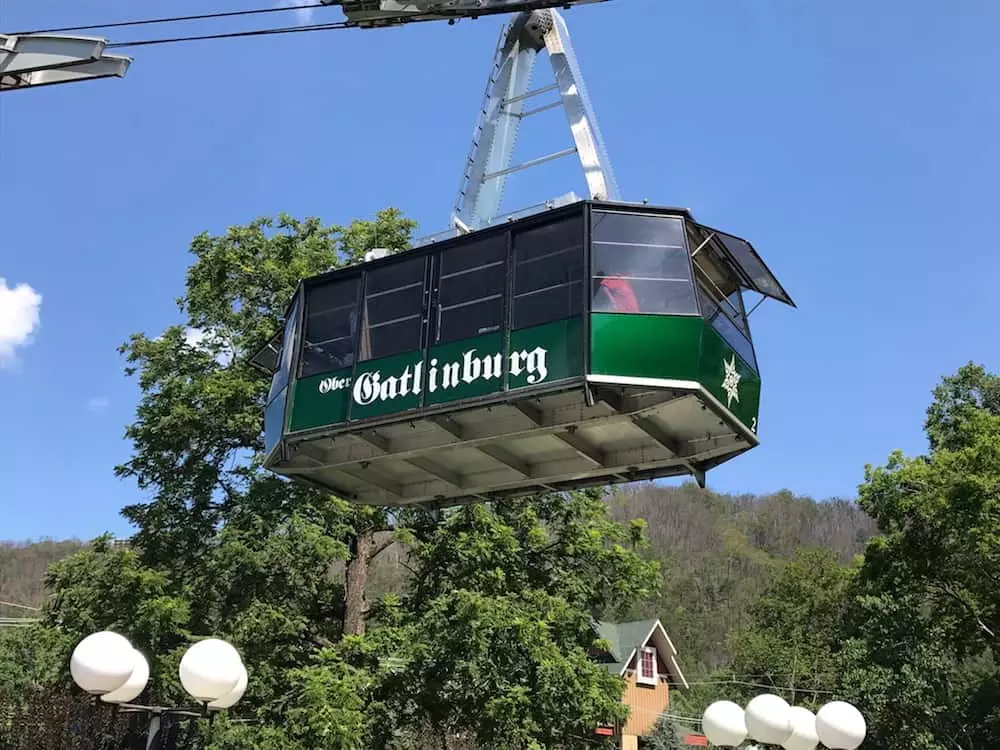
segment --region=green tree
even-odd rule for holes
[[[412,593],[406,598],[402,623],[408,635],[397,653],[401,665],[395,679],[408,687],[400,692],[391,681],[385,699],[390,714],[400,721],[388,731],[407,733],[428,725],[441,736],[461,731],[469,732],[481,746],[495,748],[571,748],[592,746],[596,725],[625,719],[621,680],[590,660],[588,653],[598,640],[593,618],[619,614],[652,595],[658,583],[658,565],[643,558],[645,537],[642,523],[626,528],[609,520],[601,492],[587,491],[508,501],[491,506],[471,506],[458,511],[414,549]]]
[[[0,705],[22,705],[31,695],[56,682],[63,673],[63,657],[66,652],[66,638],[64,634],[44,627],[32,626],[0,629]]]
[[[740,678],[739,682],[755,683],[754,688],[747,685],[740,691],[747,698],[762,691],[761,685],[770,686],[789,701],[815,709],[826,702],[837,681],[838,669],[837,651],[849,585],[854,574],[852,569],[841,565],[830,551],[816,549],[800,549],[793,560],[785,565],[749,610],[750,624],[730,636],[730,649],[733,654],[731,669]]]
[[[135,539],[146,563],[170,569],[175,580],[203,579],[198,569],[219,524],[238,528],[234,535],[254,534],[290,519],[327,556],[333,543],[345,552],[347,592],[338,618],[345,631],[363,633],[367,569],[383,547],[374,541],[377,533],[389,527],[382,510],[352,507],[311,490],[294,487],[263,472],[255,458],[262,449],[261,417],[268,386],[249,366],[247,356],[279,331],[284,309],[301,278],[359,261],[375,244],[396,249],[408,248],[414,224],[392,208],[379,212],[374,221],[356,221],[347,227],[323,227],[318,220],[261,219],[217,237],[201,234],[190,246],[195,259],[187,275],[185,295],[177,301],[186,323],[170,327],[157,338],[135,333],[123,348],[130,374],[138,375],[142,396],[135,421],[126,432],[135,449],[132,458],[117,469],[118,475],[135,479],[141,489],[153,491],[152,501],[126,507],[123,514],[139,528]],[[219,591],[200,591],[196,599],[210,609],[217,603]],[[194,611],[195,618],[211,612]]]
[[[288,725],[297,705],[315,707],[322,698],[356,692],[362,702],[368,685],[346,661],[328,658],[345,634],[365,631],[367,573],[376,556],[392,542],[387,515],[383,509],[360,508],[265,472],[260,465],[262,413],[269,384],[248,365],[248,355],[280,330],[285,306],[301,278],[358,261],[374,243],[405,249],[415,223],[388,209],[371,221],[357,221],[346,227],[325,227],[316,220],[261,219],[218,236],[199,235],[190,246],[194,257],[178,307],[184,320],[154,337],[138,332],[122,347],[129,374],[136,376],[142,393],[134,422],[127,430],[134,454],[115,470],[120,477],[133,479],[149,498],[122,511],[137,528],[129,550],[110,549],[102,541],[56,565],[48,581],[54,593],[45,609],[47,624],[76,638],[104,626],[125,632],[152,659],[153,677],[150,699],[169,703],[185,700],[176,676],[177,660],[194,639],[214,634],[230,639],[239,648],[252,674],[240,711],[256,714],[263,724],[232,729],[233,736],[273,733],[275,724],[286,728],[287,747],[356,747],[363,734],[363,715],[356,703],[342,702],[334,733],[317,710],[315,723]]]
[[[860,493],[861,506],[876,520],[883,535],[870,541],[855,589],[855,604],[845,630],[843,687],[872,718],[874,746],[892,749],[984,748],[1000,744],[1000,560],[1000,378],[970,364],[942,382],[928,411],[926,426],[931,446],[930,454],[910,459],[895,451],[884,466],[868,469]]]
[[[650,736],[645,739],[642,745],[644,750],[685,750],[686,746],[683,743],[683,738],[687,733],[678,726],[671,718],[665,716],[658,719]]]
[[[268,384],[247,365],[247,355],[281,329],[283,309],[300,278],[358,260],[372,245],[406,248],[413,225],[394,211],[383,211],[371,222],[355,222],[343,229],[284,217],[232,228],[223,236],[197,236],[191,247],[195,257],[179,307],[185,319],[156,337],[136,333],[123,347],[129,373],[138,377],[141,395],[135,422],[126,431],[135,451],[116,473],[134,480],[147,497],[122,512],[138,529],[125,550],[100,541],[53,567],[44,623],[72,643],[90,631],[110,627],[126,634],[151,658],[153,681],[147,699],[161,703],[185,701],[176,675],[179,658],[193,640],[214,634],[231,640],[242,653],[250,674],[249,688],[236,713],[255,719],[251,724],[223,721],[187,741],[191,748],[332,750],[396,744],[417,736],[483,738],[490,747],[574,747],[597,723],[621,716],[621,682],[590,662],[586,652],[596,639],[590,617],[631,607],[656,589],[656,566],[644,559],[642,523],[625,528],[609,520],[599,491],[545,496],[456,512],[443,528],[426,514],[410,511],[408,530],[387,509],[360,507],[265,472],[260,463],[263,406]],[[376,557],[397,539],[413,544],[409,595],[368,601],[368,575]]]

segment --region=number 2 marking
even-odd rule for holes
[[[753,417],[752,420],[751,428],[752,432],[756,433],[757,429],[757,417]]]

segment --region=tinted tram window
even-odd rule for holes
[[[722,337],[753,369],[758,369],[742,296],[745,283],[726,257],[717,234],[698,225],[687,222],[688,240],[694,253],[693,264],[697,280],[698,294],[703,316]]]
[[[289,310],[285,321],[280,353],[278,360],[278,367],[273,376],[268,398],[269,402],[275,399],[278,394],[287,384],[290,376],[295,344],[295,334],[299,305],[298,297]]]
[[[698,283],[698,290],[703,316],[731,347],[755,370],[757,369],[755,355],[743,306],[741,294],[739,290],[722,299],[721,294],[715,291],[710,291],[704,284]]]
[[[360,288],[360,276],[352,279],[340,280],[309,288],[307,292],[306,317],[304,331],[304,340],[300,368],[300,376],[305,377],[315,374],[346,368],[353,365],[358,326],[358,295]]]
[[[685,315],[698,315],[698,310],[689,257],[685,244],[683,222],[680,218],[617,213],[594,212],[592,216],[592,253],[593,285],[592,310],[610,312]]]
[[[520,329],[583,314],[583,225],[580,217],[576,216],[538,227],[515,233],[513,239],[515,262],[513,313],[513,329]]]
[[[507,238],[504,234],[444,250],[439,257],[439,284],[437,320],[435,343],[445,343],[500,330],[503,317],[503,296],[505,287]]]
[[[422,257],[404,261],[399,261],[368,272],[363,309],[359,360],[377,359],[420,348],[423,314],[426,259]]]

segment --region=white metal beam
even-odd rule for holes
[[[512,173],[532,168],[556,159],[576,154],[582,166],[591,199],[619,200],[618,188],[566,25],[558,10],[545,9],[521,14],[504,29],[497,48],[453,216],[453,225],[478,229],[493,223],[499,214],[506,180]],[[511,167],[514,151],[523,122],[531,115],[561,106],[566,113],[573,146]],[[538,54],[547,52],[556,83],[531,91],[529,86]],[[551,92],[559,92],[559,102],[525,109],[527,100]]]
[[[6,91],[113,77],[124,77],[132,61],[130,57],[104,54],[107,43],[104,39],[93,37],[41,35],[0,35],[0,91]]]

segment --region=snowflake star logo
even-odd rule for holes
[[[739,402],[739,397],[738,388],[741,377],[737,370],[735,359],[735,354],[733,354],[730,361],[723,361],[725,372],[725,376],[722,385],[722,389],[727,393],[727,408],[730,407],[733,401]]]

